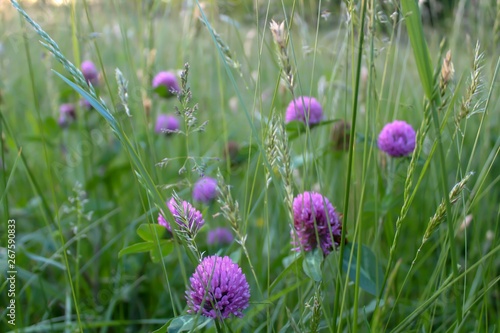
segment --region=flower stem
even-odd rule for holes
[[[454,230],[452,220],[450,200],[448,194],[448,189],[445,159],[444,149],[442,144],[441,137],[438,114],[434,104],[431,109],[431,113],[434,126],[436,133],[436,139],[438,147],[438,152],[441,176],[441,186],[446,209],[446,218],[448,226],[449,249],[451,253],[452,270],[454,278],[458,278],[459,273],[458,268],[457,255],[454,240]],[[455,295],[457,324],[458,326],[462,322],[463,316],[463,312],[461,300],[459,296],[460,294],[458,283],[453,284],[453,290]]]
[[[225,331],[222,328],[222,326],[219,320],[219,319],[216,318],[214,321],[216,329],[216,332],[218,333],[222,333]]]
[[[342,260],[345,248],[346,230],[350,192],[350,186],[353,166],[354,148],[354,140],[352,138],[349,143],[349,152],[347,174],[346,186],[343,212],[344,216],[342,220],[342,228],[339,258],[338,266],[339,276],[336,280],[336,288],[334,307],[334,313],[333,320],[336,321],[339,314],[339,309],[341,281],[343,270]],[[353,106],[350,137],[355,138],[356,123],[358,107],[358,95],[360,83],[360,75],[363,50],[364,32],[364,28],[366,9],[366,0],[362,0],[361,14],[361,20],[359,32],[358,49],[357,67],[353,97]],[[341,331],[342,323],[342,317],[340,316],[338,323],[337,332]]]

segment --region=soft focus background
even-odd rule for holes
[[[428,60],[419,57],[409,29],[399,1],[368,1],[362,27],[362,4],[354,1],[202,1],[48,0],[19,2],[29,15],[57,42],[63,55],[77,67],[86,59],[95,62],[101,77],[96,90],[118,122],[164,201],[175,191],[183,200],[192,201],[192,190],[201,173],[215,178],[219,169],[238,204],[247,253],[239,243],[207,245],[207,232],[217,227],[231,228],[218,203],[194,203],[207,221],[194,241],[205,255],[228,255],[241,266],[251,287],[251,300],[242,318],[226,319],[223,329],[228,332],[497,332],[500,328],[500,248],[499,233],[500,207],[500,79],[497,74],[500,49],[500,2],[435,0],[418,2],[433,76],[428,79],[435,93],[430,104],[419,64]],[[0,0],[0,74],[1,190],[0,267],[7,272],[7,219],[16,219],[16,327],[7,324],[8,282],[0,281],[0,332],[147,332],[159,329],[173,318],[186,315],[185,291],[196,266],[187,258],[185,245],[176,243],[172,253],[152,259],[149,252],[118,255],[122,249],[142,241],[136,231],[141,225],[156,224],[159,210],[132,158],[101,115],[80,105],[80,96],[53,72],[71,75],[40,43],[40,37],[6,0]],[[277,167],[270,167],[265,149],[272,114],[284,114],[292,95],[281,78],[281,66],[269,27],[271,20],[287,22],[285,29],[289,34],[288,52],[295,77],[295,95],[313,96],[321,103],[326,120],[356,120],[351,163],[348,150],[339,149],[333,121],[310,129],[287,127],[294,195],[313,190],[324,194],[345,218],[348,246],[329,255],[321,265],[318,282],[301,264],[306,255],[295,258],[290,241],[290,220],[284,183]],[[179,134],[164,135],[153,131],[158,114],[174,114],[179,100],[159,98],[150,85],[157,72],[167,70],[179,74],[189,62],[188,83],[192,92],[191,107],[197,104],[197,124],[207,121],[205,131],[190,133],[189,139]],[[417,130],[428,121],[420,155],[413,162],[412,185],[404,189],[411,158],[391,158],[377,148],[377,136],[385,124],[396,119],[405,120]],[[114,71],[118,68],[128,82],[128,117],[120,100]],[[474,172],[445,214],[440,203],[469,172]],[[65,126],[58,123],[60,104],[75,104],[76,120]],[[441,67],[449,49],[454,72],[440,93]],[[385,289],[371,294],[367,285],[379,285],[385,275]],[[211,321],[200,331],[217,332]],[[430,227],[429,238],[422,247],[422,239]],[[341,273],[337,265],[350,259]],[[357,244],[363,244],[363,254],[356,253]],[[207,19],[212,31],[200,21]],[[364,44],[359,50],[360,33]]]

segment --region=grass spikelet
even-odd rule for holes
[[[230,224],[237,237],[237,242],[245,248],[246,236],[245,231],[240,227],[241,221],[238,202],[233,199],[230,191],[230,187],[224,183],[224,179],[222,175],[219,170],[217,174],[218,187],[218,191],[219,195],[217,201],[220,205],[222,213],[224,217]]]
[[[441,96],[444,96],[446,89],[454,74],[454,68],[453,64],[451,60],[452,60],[451,50],[448,50],[443,60],[442,67],[441,66],[440,84],[440,88]]]
[[[184,68],[180,76],[181,80],[181,87],[180,91],[177,96],[180,103],[180,108],[175,106],[176,113],[182,117],[185,123],[186,127],[186,132],[179,131],[177,132],[182,133],[188,136],[190,132],[194,132],[200,130],[200,128],[195,128],[197,123],[197,119],[196,117],[198,109],[198,103],[193,106],[189,106],[192,99],[192,93],[191,89],[188,84],[189,68],[189,63],[185,63]],[[205,125],[203,124],[201,127]]]
[[[92,217],[93,211],[86,212],[85,207],[88,203],[87,193],[83,190],[82,183],[76,182],[73,188],[74,196],[67,197],[70,204],[70,206],[62,206],[61,213],[68,214],[75,213],[78,218],[78,220],[82,220],[91,221]]]
[[[457,125],[459,124],[461,120],[477,112],[483,102],[479,101],[473,105],[472,104],[473,100],[480,91],[482,86],[481,83],[481,73],[483,57],[484,57],[483,53],[480,53],[480,45],[478,41],[475,48],[474,57],[470,79],[469,85],[465,95],[462,99],[460,111],[455,120]]]
[[[256,282],[258,281],[248,250],[246,246],[247,235],[241,220],[238,202],[233,199],[230,189],[230,186],[225,184],[225,181],[219,169],[217,175],[217,188],[218,194],[217,201],[221,208],[222,214],[226,220],[230,223],[232,229],[236,235],[236,241],[241,247],[247,259]],[[260,285],[257,283],[260,292],[261,292]]]
[[[445,219],[446,213],[446,208],[444,199],[443,199],[437,209],[435,214],[430,219],[426,230],[424,234],[420,248],[425,244],[432,235],[436,229],[440,226]],[[449,194],[449,199],[451,204],[455,203],[459,198],[460,194],[464,188],[467,182],[474,173],[470,172],[459,182],[453,187]]]
[[[233,53],[228,45],[221,37],[205,20],[205,16],[199,18],[202,23],[209,31],[213,36],[218,47],[224,57],[224,58],[227,63],[231,67],[239,72],[240,76],[242,76],[241,68],[241,64],[237,61]]]
[[[20,6],[16,0],[11,0],[12,4],[16,9],[35,30],[37,33],[45,42],[40,42],[63,66],[71,75],[78,85],[83,88],[88,89],[93,97],[97,98],[95,91],[92,85],[87,83],[81,71],[65,58],[56,42],[35,22],[31,18]]]
[[[290,158],[290,152],[288,142],[288,137],[285,130],[284,123],[280,115],[274,112],[269,125],[268,134],[265,141],[266,152],[269,163],[272,169],[267,171],[267,185],[269,185],[271,181],[271,173],[277,170],[282,178],[286,196],[285,200],[290,213],[292,212],[293,198],[293,188],[292,184],[293,177]]]
[[[189,63],[185,63],[184,68],[180,75],[181,81],[180,90],[177,95],[177,98],[180,103],[180,106],[175,106],[176,114],[183,118],[185,125],[185,131],[179,130],[169,133],[178,133],[185,136],[184,142],[185,142],[186,155],[184,163],[179,170],[179,174],[183,174],[188,170],[187,167],[188,162],[194,163],[190,171],[197,172],[202,176],[203,176],[206,165],[203,162],[203,158],[190,156],[190,134],[196,132],[201,132],[205,131],[208,121],[203,122],[201,125],[198,125],[197,115],[198,109],[198,104],[191,105],[192,93],[190,86],[188,85],[189,69],[190,68]],[[167,162],[165,159],[161,162]],[[200,164],[197,160],[201,160]]]
[[[319,325],[321,320],[321,305],[320,284],[318,284],[317,288],[316,286],[316,291],[312,299],[312,305],[310,304],[306,304],[306,307],[310,309],[311,313],[312,318],[311,316],[310,328],[309,332],[314,333],[318,332]]]
[[[285,21],[278,23],[273,20],[270,23],[270,28],[273,38],[273,40],[277,48],[277,54],[279,62],[281,69],[282,76],[287,85],[287,87],[293,95],[295,80],[294,72],[291,63],[290,58],[288,54],[288,36],[287,32],[285,28]]]
[[[191,223],[191,229],[190,226],[190,220],[193,218],[187,215],[190,213],[184,209],[183,200],[179,197],[174,190],[172,196],[174,198],[174,202],[173,206],[179,215],[174,217],[180,220],[185,227],[180,227],[175,222],[170,224],[173,231],[183,240],[184,240],[187,247],[196,257],[200,262],[203,254],[199,250],[195,242],[195,238],[200,228],[195,223]]]
[[[117,68],[116,67],[115,73],[116,79],[118,86],[118,93],[121,103],[125,110],[126,114],[130,117],[131,117],[130,111],[128,105],[128,82],[124,77],[121,71]]]
[[[422,248],[432,235],[437,228],[445,221],[446,213],[446,206],[444,197],[436,210],[435,214],[431,217],[429,221],[420,246],[417,251],[413,260],[411,268],[415,265]],[[459,199],[460,195],[466,184],[474,172],[469,172],[464,178],[453,187],[449,194],[449,199],[451,204],[454,204]]]

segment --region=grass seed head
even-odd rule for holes
[[[448,84],[452,79],[454,74],[454,66],[452,60],[451,50],[448,50],[445,57],[444,57],[441,69],[440,84],[441,95],[443,96]]]

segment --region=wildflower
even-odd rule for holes
[[[179,130],[180,126],[180,122],[176,116],[164,114],[160,114],[157,118],[155,126],[155,132],[158,133],[166,133],[167,135]]]
[[[65,103],[60,106],[59,110],[60,114],[59,116],[58,123],[61,128],[65,128],[66,127],[72,122],[76,120],[76,116],[75,107],[73,104],[69,103]]]
[[[182,201],[182,211],[179,212],[176,208],[176,203],[174,197],[167,202],[167,206],[174,217],[175,222],[179,225],[180,228],[186,230],[190,232],[195,233],[203,226],[205,222],[201,213],[189,203],[186,201]],[[169,223],[162,214],[159,214],[158,219],[158,223],[166,228],[170,231],[172,231],[171,225]]]
[[[193,199],[196,201],[202,202],[207,204],[211,202],[212,200],[216,198],[217,194],[217,180],[213,178],[207,177],[203,177],[197,181],[194,185],[193,190]]]
[[[350,137],[350,131],[351,127],[350,123],[343,120],[340,120],[334,124],[331,135],[332,145],[333,150],[338,151],[346,151],[349,149]]]
[[[225,228],[216,228],[214,229],[209,231],[207,235],[207,244],[212,245],[223,245],[230,244],[233,242],[234,238],[232,233],[229,229]]]
[[[154,90],[162,97],[168,98],[176,95],[180,90],[176,75],[174,73],[166,71],[161,71],[153,78],[152,85]]]
[[[199,313],[207,317],[215,319],[226,319],[232,314],[238,317],[242,317],[242,311],[248,306],[250,295],[249,285],[244,274],[242,273],[241,268],[228,257],[211,256],[204,259],[198,266],[190,279],[191,286],[186,292],[186,298],[189,309],[188,313],[195,314]]]
[[[306,191],[295,198],[293,202],[293,215],[295,232],[292,229],[292,244],[297,247],[293,249],[298,252],[302,249],[309,252],[319,246],[326,257],[334,248],[338,247],[341,241],[341,234],[342,228],[340,216],[327,198],[318,193]]]
[[[400,157],[408,155],[413,152],[415,146],[416,134],[411,125],[403,121],[395,120],[394,122],[386,124],[380,133],[378,139],[378,147],[392,157]]]
[[[306,96],[302,96],[290,102],[287,108],[285,118],[285,123],[297,120],[310,125],[318,123],[322,120],[323,116],[323,111],[321,106],[315,98]]]
[[[83,75],[87,82],[88,83],[90,83],[95,86],[99,83],[99,73],[95,65],[92,61],[87,60],[81,63],[81,70]]]

